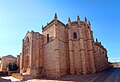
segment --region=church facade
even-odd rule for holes
[[[108,68],[109,64],[108,63],[107,51],[98,40],[94,41],[93,35],[93,31],[91,30],[91,26],[89,21],[87,21],[86,17],[85,20],[83,21],[81,21],[78,15],[77,20],[72,22],[69,17],[67,25],[58,20],[57,14],[55,14],[54,19],[49,23],[45,26],[42,26],[42,34],[41,34],[38,32],[31,31],[31,32],[28,31],[23,40],[22,48],[22,52],[19,57],[20,67],[20,73],[25,73],[33,75],[31,76],[39,77],[43,76],[48,77],[61,77],[62,75],[69,74],[87,74],[94,73],[98,71],[104,70],[104,69]]]

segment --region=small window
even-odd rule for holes
[[[75,41],[76,39],[77,41],[77,33],[75,31],[73,35]]]
[[[47,34],[47,42],[49,42],[49,34]]]

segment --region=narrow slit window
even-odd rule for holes
[[[75,31],[73,35],[75,41],[76,39],[77,41],[77,33]]]
[[[47,34],[47,42],[49,42],[49,34]]]

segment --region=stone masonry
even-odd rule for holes
[[[20,73],[22,73],[31,74],[32,76],[39,77],[43,76],[48,77],[61,77],[62,75],[69,74],[87,74],[94,73],[98,71],[100,71],[109,67],[108,64],[107,51],[98,40],[94,41],[93,35],[93,31],[91,30],[91,26],[89,21],[87,21],[86,16],[84,21],[82,21],[80,19],[78,15],[77,20],[78,21],[75,21],[71,22],[70,18],[68,18],[68,22],[69,23],[65,24],[58,20],[57,14],[55,14],[54,19],[49,23],[45,26],[42,26],[42,34],[41,34],[38,32],[31,31],[30,33],[29,30],[23,40],[22,48],[22,52],[19,58],[20,62],[19,64],[20,66]]]
[[[0,68],[1,66],[0,71],[8,71],[8,67],[9,63],[12,63],[17,62],[17,58],[11,55],[6,55],[8,56],[3,56],[1,59],[1,64]]]

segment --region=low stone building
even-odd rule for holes
[[[87,21],[86,17],[85,20],[83,21],[81,21],[78,15],[77,20],[72,22],[69,17],[67,25],[58,20],[57,14],[55,14],[55,16],[53,20],[45,26],[42,26],[42,34],[41,34],[38,32],[31,31],[31,32],[28,31],[23,40],[22,48],[22,52],[20,56],[20,72],[23,73],[30,74],[33,76],[38,77],[42,76],[51,77],[59,77],[66,74],[83,74],[94,73],[98,71],[100,71],[108,67],[109,66],[108,64],[107,51],[102,45],[102,44],[97,41],[95,43],[93,36],[93,32],[91,29],[91,25],[89,21]]]
[[[120,62],[112,62],[111,65],[113,67],[120,67]]]
[[[1,71],[7,71],[7,67],[9,63],[12,63],[17,62],[17,58],[11,55],[6,55],[8,56],[3,56],[1,59]]]

